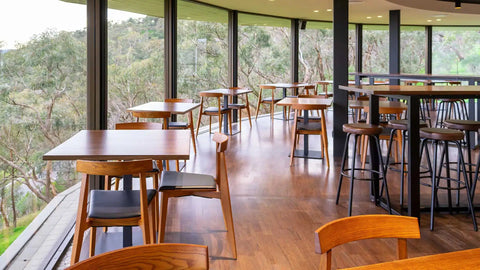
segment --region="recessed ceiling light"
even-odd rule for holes
[[[432,20],[430,19],[428,19],[427,22],[432,22]]]
[[[369,19],[373,18],[370,16],[365,17],[368,19]]]
[[[376,17],[381,18],[384,16],[380,15]]]
[[[319,10],[315,10],[312,12],[317,13],[319,12]]]
[[[267,1],[273,2],[276,0],[269,0]]]
[[[434,14],[436,15],[432,15],[432,17],[437,18],[443,18],[447,16],[446,14]]]
[[[437,18],[436,21],[441,21],[443,19]]]
[[[325,11],[330,12],[332,11],[332,9],[328,9]]]

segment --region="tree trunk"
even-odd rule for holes
[[[13,227],[16,228],[17,226],[17,220],[15,202],[15,192],[14,194],[15,189],[14,187],[15,181],[14,183],[15,175],[15,170],[12,166],[11,179],[11,188],[10,186],[11,194],[11,201],[13,216],[12,214],[13,223]],[[12,160],[13,162],[13,155],[12,151],[10,151]]]
[[[3,187],[2,187],[0,191],[0,212],[3,218],[4,226],[5,228],[9,228],[10,226],[10,224],[8,220],[8,217],[5,210],[4,205],[4,195],[5,191]]]

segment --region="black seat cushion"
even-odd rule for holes
[[[180,172],[172,171],[163,171],[161,177],[160,190],[188,189],[209,189],[216,190],[216,183],[214,177],[210,175],[191,173]]]
[[[169,122],[168,125],[168,127],[173,128],[184,128],[188,127],[188,123],[184,122]]]
[[[140,197],[139,190],[125,191],[97,190],[92,190],[90,193],[90,201],[88,209],[88,217],[92,218],[111,219],[129,218],[141,216],[140,207]],[[149,204],[158,192],[150,188],[147,192],[147,197]]]
[[[210,112],[210,113],[214,112],[218,112],[218,107],[209,107],[205,109],[204,112]],[[226,112],[232,109],[229,108],[226,108],[222,107],[221,110],[221,112]]]
[[[231,103],[233,104],[228,104],[228,107],[231,108],[245,108],[247,107],[246,104],[238,103]]]
[[[306,130],[311,131],[322,130],[322,126],[321,123],[317,122],[310,122],[306,124],[302,122],[299,122],[297,126],[297,129],[300,130]]]

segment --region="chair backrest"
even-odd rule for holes
[[[269,89],[274,90],[277,88],[275,86],[265,85],[260,85],[260,89]]]
[[[223,94],[221,93],[204,92],[203,92],[199,92],[199,95],[202,97],[214,97],[219,98],[223,97]]]
[[[163,101],[170,103],[180,102],[185,103],[193,103],[193,99],[184,98],[186,99],[178,98],[168,98],[170,99],[166,99]]]
[[[407,258],[407,250],[406,239],[420,239],[420,234],[418,218],[393,215],[362,215],[357,216],[342,218],[328,223],[316,230],[316,252],[322,254],[320,269],[331,269],[331,250],[335,247],[350,242],[360,240],[378,238],[398,238],[397,255],[398,259],[403,259]]]
[[[134,246],[112,251],[95,256],[73,265],[67,269],[71,270],[110,269],[209,269],[208,252],[208,247],[199,245],[187,244],[152,244],[150,245]]]
[[[77,172],[79,172],[90,175],[117,175],[138,174],[147,172],[152,171],[152,160],[119,161],[95,161],[81,160],[77,160],[76,167]]]
[[[165,129],[169,128],[168,127],[167,125],[168,121],[169,117],[170,118],[171,114],[170,112],[152,111],[134,111],[136,112],[132,112],[133,117],[135,117],[138,123],[140,118],[150,118],[161,119],[163,120],[164,128]]]
[[[224,184],[228,187],[228,180],[226,163],[225,154],[228,144],[228,136],[222,133],[215,133],[212,139],[216,144],[216,175],[215,179],[220,189],[221,189]]]
[[[323,99],[326,97],[323,95],[317,95],[311,94],[307,95],[305,94],[301,94],[303,95],[298,95],[298,98],[319,98]]]
[[[164,129],[164,124],[160,123],[152,122],[128,122],[124,123],[118,123],[115,125],[115,129],[120,130],[133,130],[144,129],[159,130]]]

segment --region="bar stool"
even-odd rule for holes
[[[444,121],[445,128],[446,127],[450,129],[456,129],[464,132],[465,134],[465,139],[467,147],[467,163],[466,163],[469,167],[470,186],[474,187],[473,186],[473,182],[474,180],[472,177],[472,165],[475,166],[472,162],[471,151],[470,145],[471,141],[470,132],[472,131],[477,132],[480,128],[480,121],[469,120],[465,120],[449,119]]]
[[[460,119],[464,120],[468,119],[468,115],[465,101],[462,99],[441,99],[438,105],[437,110],[437,114],[435,126],[436,128],[444,127],[444,121],[450,119]]]
[[[404,119],[400,119],[398,120],[389,120],[387,127],[392,129],[391,130],[388,147],[386,162],[385,172],[387,173],[389,169],[396,171],[400,171],[401,176],[400,193],[400,207],[403,208],[404,187],[404,183],[405,175],[409,172],[405,170],[405,167],[408,163],[405,162],[406,142],[407,138],[408,124],[408,120]],[[390,158],[392,146],[394,142],[394,134],[398,131],[402,131],[402,139],[401,143],[402,147],[401,152],[401,162],[390,162]],[[431,173],[432,171],[430,165],[430,157],[427,151],[427,155],[426,155],[429,167],[426,171],[420,171],[420,174],[430,173],[430,175],[425,177],[431,177]],[[421,128],[428,127],[427,123],[421,120],[419,124]],[[400,170],[391,168],[391,165],[397,165],[400,164]],[[419,152],[422,153],[422,150]]]
[[[474,229],[476,232],[478,230],[472,201],[470,185],[467,177],[465,165],[460,142],[464,138],[464,134],[462,131],[449,129],[437,128],[420,128],[420,137],[423,139],[421,149],[428,151],[425,146],[426,143],[429,139],[433,141],[434,156],[437,157],[438,145],[442,140],[444,146],[438,166],[435,158],[433,161],[432,166],[433,175],[432,173],[431,183],[421,183],[432,188],[431,203],[431,213],[430,230],[434,230],[434,211],[435,205],[438,201],[437,194],[438,189],[443,189],[448,190],[448,197],[449,209],[451,209],[452,202],[451,197],[451,190],[455,190],[466,189],[468,205],[472,217]],[[458,154],[457,179],[453,178],[450,175],[448,143],[450,142],[454,143],[457,146]],[[446,165],[446,176],[441,176],[444,160]],[[451,187],[451,181],[458,183],[457,187]],[[464,181],[461,181],[460,172],[463,171]],[[446,181],[446,186],[440,184],[441,179]],[[460,165],[462,169],[460,171]]]
[[[377,174],[379,178],[383,179],[382,192],[384,187],[386,192],[388,209],[391,215],[391,211],[389,195],[387,183],[385,176],[385,169],[382,158],[378,136],[382,132],[383,128],[381,126],[377,125],[358,123],[354,123],[352,124],[343,124],[343,131],[347,133],[347,134],[341,166],[341,173],[337,192],[336,203],[338,205],[343,177],[347,177],[351,179],[350,187],[349,202],[348,215],[351,217],[354,180],[373,181],[372,177],[364,178],[355,177],[355,171],[365,172],[369,172],[372,174]],[[374,139],[377,149],[377,153],[379,157],[380,167],[379,171],[371,169],[359,167],[355,167],[358,138],[363,135],[371,137]],[[351,168],[345,169],[345,165],[348,158],[348,148],[349,140],[352,134],[354,135],[354,142],[352,160]],[[375,194],[376,199],[380,197]],[[350,170],[352,174],[348,174]]]

